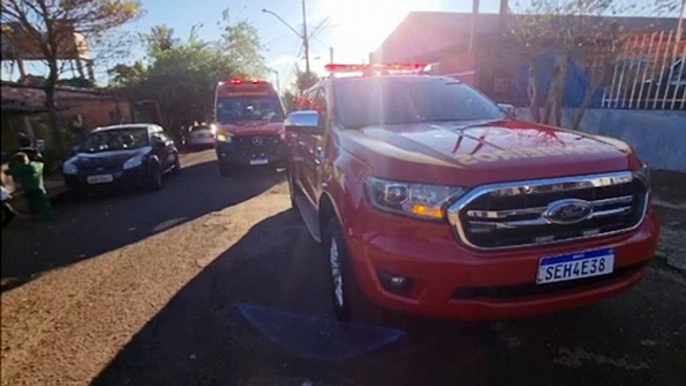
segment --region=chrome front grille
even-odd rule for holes
[[[620,172],[595,175],[557,178],[484,185],[473,189],[448,208],[448,217],[461,241],[471,247],[483,249],[507,248],[545,244],[598,236],[630,230],[638,226],[645,215],[648,191],[644,183],[629,172]],[[553,209],[564,205],[572,210],[553,217]],[[574,208],[584,208],[585,212],[574,213]]]

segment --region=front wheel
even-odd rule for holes
[[[162,189],[164,184],[163,174],[162,170],[159,166],[155,165],[151,169],[149,177],[149,186],[150,190],[154,191],[158,191]]]
[[[344,241],[338,220],[334,217],[329,222],[322,241],[325,253],[329,263],[333,307],[337,318],[342,321],[382,323],[383,311],[369,301],[358,286],[346,245]]]
[[[297,207],[295,193],[295,188],[291,171],[290,172],[290,168],[287,172],[287,176],[289,192],[289,195],[291,203],[291,207],[295,208]]]
[[[177,175],[181,173],[181,168],[180,158],[178,154],[177,153],[175,160],[174,166],[172,170],[172,174]]]

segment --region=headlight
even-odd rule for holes
[[[68,162],[63,164],[63,174],[70,175],[74,175],[78,174],[78,170],[77,166],[70,162]]]
[[[231,143],[231,136],[230,136],[223,134],[217,134],[216,137],[217,140],[222,142]]]
[[[126,170],[138,167],[142,164],[143,158],[143,157],[139,155],[140,156],[135,156],[127,160],[123,165],[123,169]]]
[[[642,167],[638,170],[633,172],[634,177],[639,179],[640,180],[649,188],[651,185],[651,175],[650,170],[646,164],[642,162]]]
[[[367,181],[367,189],[371,202],[376,208],[388,211],[425,219],[440,220],[445,217],[445,210],[444,205],[450,199],[459,197],[467,190],[460,187],[454,187],[389,181],[371,177]]]

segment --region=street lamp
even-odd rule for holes
[[[262,12],[270,14],[277,18],[278,20],[286,26],[300,38],[303,42],[304,51],[306,64],[306,72],[310,73],[309,48],[309,39],[307,31],[306,11],[305,4],[305,0],[302,0],[303,26],[303,30],[302,34],[285,21],[284,19],[274,12],[267,9],[262,9]]]

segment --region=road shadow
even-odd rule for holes
[[[489,385],[489,367],[485,347],[489,345],[485,325],[405,318],[392,329],[405,328],[407,333],[401,339],[342,360],[313,358],[310,349],[333,335],[341,336],[340,328],[355,335],[355,328],[334,321],[330,292],[328,266],[319,246],[312,241],[295,210],[288,210],[268,218],[257,224],[229,249],[219,256],[174,296],[161,311],[144,326],[93,381],[94,385],[192,385],[210,384],[233,385],[302,385],[309,381],[317,385],[406,385],[429,384]],[[274,311],[266,327],[251,323],[241,312],[237,304],[247,304]],[[283,344],[284,336],[291,344]]]
[[[164,190],[156,192],[125,192],[101,195],[80,202],[64,199],[54,202],[57,215],[56,219],[51,221],[16,220],[2,231],[2,292],[10,290],[32,280],[45,271],[79,262],[138,241],[207,214],[242,202],[262,193],[283,180],[283,174],[269,169],[262,169],[238,172],[227,178],[220,176],[215,160],[193,164],[184,168],[180,175],[166,177]]]

